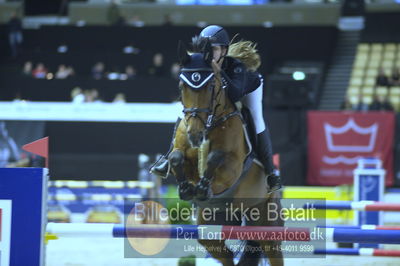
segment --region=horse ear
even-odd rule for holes
[[[183,42],[181,41],[179,41],[178,44],[178,57],[180,65],[182,66],[186,64],[190,61],[190,57],[188,53],[187,54],[187,49]]]
[[[210,65],[213,57],[213,53],[211,43],[209,39],[207,37],[207,41],[206,39],[203,50],[203,58],[206,63]]]

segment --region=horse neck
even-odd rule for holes
[[[234,105],[226,95],[224,100],[223,102],[225,103],[221,104],[221,105],[220,109],[219,107],[216,113],[217,116],[221,116],[226,115],[232,112],[236,109]]]
[[[235,106],[234,105],[229,98],[226,90],[221,87],[218,89],[221,90],[221,95],[217,96],[216,103],[214,103],[220,106],[216,109],[215,116],[220,117],[218,116],[222,116],[234,111],[235,110]]]

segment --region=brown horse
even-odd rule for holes
[[[219,72],[215,74],[209,66],[209,55],[199,53],[187,54],[185,47],[180,47],[180,59],[182,67],[180,87],[185,116],[177,128],[173,149],[168,158],[172,173],[177,179],[181,200],[192,200],[198,204],[198,211],[197,224],[241,225],[243,218],[233,219],[227,219],[226,213],[232,210],[226,208],[218,211],[213,220],[205,219],[203,214],[208,207],[216,207],[227,206],[227,202],[235,202],[236,206],[240,202],[259,209],[261,216],[258,220],[246,221],[246,225],[283,226],[283,220],[270,221],[266,218],[268,203],[274,203],[281,209],[280,201],[275,193],[268,194],[265,174],[263,168],[248,157],[250,150],[244,131],[244,124],[241,114],[227,96],[227,91],[223,88]],[[216,240],[198,240],[211,255],[225,265],[234,265],[233,252],[226,247],[224,241]],[[280,242],[268,241],[249,241],[247,245],[263,247],[264,254],[269,258],[271,265],[283,265],[283,258],[279,249],[265,248],[274,245],[280,245]],[[258,265],[258,254],[251,254],[245,252],[240,261],[239,265]],[[244,199],[253,199],[249,201]]]

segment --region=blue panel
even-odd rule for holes
[[[400,193],[400,188],[390,188],[386,189],[386,192],[389,193]]]
[[[119,209],[123,214],[124,210],[125,201],[123,200],[117,199],[116,195],[124,197],[131,196],[135,193],[140,199],[140,188],[114,188],[94,187],[80,188],[58,187],[49,187],[48,194],[51,198],[48,202],[49,205],[61,205],[65,207],[73,213],[84,213],[95,206],[104,205],[104,200],[92,200],[91,197],[95,194],[107,194],[111,196],[112,200],[106,203]],[[60,200],[55,200],[55,196],[60,193],[63,194],[70,194],[75,196],[76,200],[73,201],[69,200],[64,201]],[[126,215],[131,211],[128,209]]]
[[[341,210],[351,210],[352,208],[351,203],[349,202],[327,202],[325,207],[326,209]]]
[[[303,206],[303,208],[307,208],[325,209],[344,210],[350,210],[352,209],[351,204],[352,203],[344,201],[332,202],[327,202],[323,201],[325,202],[317,202],[310,204],[312,205],[307,204]]]
[[[125,238],[127,237],[125,227],[123,226],[114,226],[113,229],[113,237],[120,238]]]
[[[358,193],[359,197],[358,201],[368,200],[371,201],[380,201],[380,187],[379,189],[380,175],[359,175],[359,182]],[[375,211],[360,211],[358,217],[358,224],[360,225],[369,224],[380,225],[379,216],[379,212]],[[361,247],[378,248],[379,246],[375,244],[362,244],[358,246]]]
[[[324,228],[334,228],[349,229],[361,229],[361,226],[357,226],[341,225],[320,225],[317,227]]]
[[[11,249],[10,266],[20,266],[24,265],[31,266],[39,266],[41,262],[41,252],[43,249],[43,237],[42,233],[43,225],[43,212],[42,208],[44,205],[43,188],[46,181],[43,178],[43,169],[39,168],[0,168],[0,199],[8,199],[12,200],[12,218],[11,241]]]
[[[338,249],[316,249],[314,250],[314,254],[321,254],[325,255],[329,254],[344,255],[359,255],[359,251],[358,249],[350,248],[342,248]]]
[[[373,243],[388,244],[400,244],[400,231],[392,230],[368,230],[346,229],[334,229],[334,242],[353,243],[370,243],[375,244]]]
[[[137,228],[129,228],[129,232],[131,232],[131,235],[134,235],[138,237],[160,236],[164,236],[164,238],[177,239],[198,239],[198,225],[187,225],[183,226],[171,225],[170,227],[160,228],[148,228],[144,229],[139,227]],[[115,225],[113,228],[113,236],[119,238],[123,238],[127,237],[126,227],[119,225]]]

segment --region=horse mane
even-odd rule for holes
[[[205,46],[207,41],[207,39],[198,35],[192,37],[192,41],[190,47],[190,52],[193,53],[203,53],[204,51]]]
[[[245,65],[248,70],[253,71],[253,72],[257,70],[261,64],[261,61],[260,56],[257,49],[256,48],[257,44],[250,41],[241,40],[241,41],[234,43],[229,46],[228,55],[229,56],[237,59],[241,61]]]

